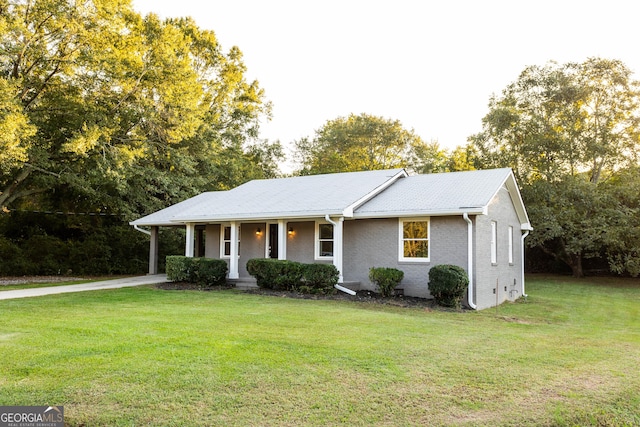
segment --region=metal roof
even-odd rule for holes
[[[191,222],[274,219],[281,218],[299,218],[329,215],[351,215],[354,208],[379,192],[399,178],[406,176],[406,172],[402,169],[382,170],[306,176],[264,180],[254,180],[228,191],[205,193],[132,222],[131,225],[164,225]]]
[[[446,173],[414,175],[402,180],[389,188],[357,209],[354,214],[359,217],[387,215],[391,212],[404,215],[419,214],[446,214],[467,212],[482,213],[496,193],[511,174],[510,168]]]
[[[411,216],[425,215],[486,214],[489,203],[504,185],[508,189],[523,228],[531,227],[511,169],[498,169],[408,176],[403,169],[342,173],[252,181],[228,191],[208,192],[131,222],[132,225],[176,225],[188,223],[224,222],[238,220],[256,220],[312,218],[328,215],[361,218]]]

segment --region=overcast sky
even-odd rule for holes
[[[467,137],[480,131],[482,118],[486,113],[489,99],[517,79],[520,72],[528,65],[543,65],[552,59],[560,63],[583,60],[595,56],[621,60],[639,76],[640,56],[638,29],[640,4],[635,0],[530,0],[436,0],[133,0],[134,8],[145,15],[151,11],[162,17],[192,16],[201,28],[213,30],[225,50],[235,45],[243,52],[249,80],[257,79],[273,106],[273,120],[262,125],[261,139],[279,140],[285,145],[304,136],[310,136],[328,120],[354,113],[366,113],[400,121],[406,129],[412,129],[426,141],[437,140],[444,149],[466,144]]]

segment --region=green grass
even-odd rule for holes
[[[244,294],[234,291],[166,291],[145,287],[0,301],[0,405],[64,405],[67,426],[284,425],[550,425],[640,425],[640,282],[605,279],[580,282],[565,278],[531,277],[527,284],[528,301],[479,312],[453,313],[334,301],[300,300]]]

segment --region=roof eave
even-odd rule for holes
[[[354,213],[354,219],[392,218],[405,217],[432,216],[459,216],[465,214],[465,213],[473,215],[486,215],[488,212],[488,208],[484,206],[482,207],[467,207],[455,209],[435,210],[417,210],[395,211],[384,211],[365,213]]]
[[[295,212],[287,212],[273,213],[254,215],[249,214],[245,215],[229,216],[205,216],[183,217],[176,217],[170,220],[173,225],[177,224],[196,223],[218,223],[236,221],[258,221],[283,220],[295,220],[319,218],[324,218],[327,214],[331,216],[338,216],[343,214],[343,210],[322,210],[324,211],[303,212],[305,213]]]

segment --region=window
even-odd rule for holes
[[[231,226],[223,226],[221,236],[221,250],[220,250],[222,258],[229,258],[231,254]],[[238,240],[238,254],[240,251],[240,231],[238,226],[237,236]]]
[[[490,250],[491,256],[491,264],[496,266],[497,262],[497,223],[493,220],[491,223],[491,246]]]
[[[400,239],[399,250],[399,261],[429,262],[429,248],[430,220],[422,218],[417,220],[409,219],[401,219],[399,225],[399,235]]]
[[[513,232],[513,226],[509,226],[508,229],[508,261],[510,265],[513,265],[514,261],[514,257]]]
[[[334,246],[333,231],[333,225],[328,223],[317,223],[316,232],[316,259],[328,259],[333,257]]]

